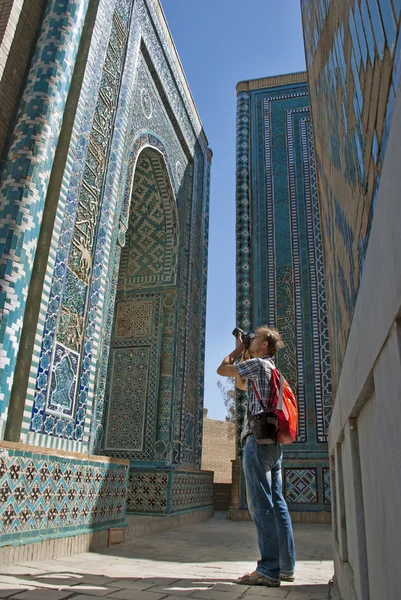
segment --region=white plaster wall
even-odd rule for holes
[[[335,402],[329,434],[329,452],[335,468],[334,497],[334,549],[336,578],[343,600],[395,600],[401,598],[401,569],[399,565],[401,533],[401,253],[401,141],[401,94],[399,90],[397,95],[388,145],[364,269]]]

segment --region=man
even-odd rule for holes
[[[259,548],[261,557],[258,561],[256,570],[237,579],[237,583],[245,585],[265,585],[271,587],[278,587],[282,581],[294,581],[295,551],[291,521],[282,490],[281,466],[282,458],[281,444],[273,443],[260,446],[255,440],[246,418],[241,436],[241,441],[243,448],[243,465],[245,476],[248,507],[256,527]],[[262,408],[254,390],[254,385],[265,407],[270,394],[271,369],[275,367],[272,358],[283,345],[281,337],[277,330],[266,326],[262,326],[257,329],[249,347],[250,359],[238,362],[239,358],[245,350],[240,333],[237,339],[237,348],[223,360],[216,372],[222,376],[235,377],[239,388],[247,391],[248,409],[251,415],[260,412]]]

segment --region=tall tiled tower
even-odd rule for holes
[[[294,519],[304,519],[307,511],[309,519],[328,521],[330,508],[330,484],[327,449],[327,432],[332,409],[331,382],[321,237],[312,130],[306,72],[238,83],[237,141],[237,325],[249,331],[265,323],[279,328],[286,346],[279,354],[278,365],[297,393],[299,408],[299,428],[296,444],[286,447],[283,475],[286,497]],[[237,502],[239,508],[246,508],[244,484],[241,476],[240,495]],[[239,394],[239,409],[243,408],[244,396]],[[240,515],[240,511],[232,511],[233,518]]]

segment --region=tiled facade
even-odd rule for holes
[[[167,513],[186,511],[212,505],[211,475],[200,471],[202,433],[204,345],[205,320],[210,169],[211,154],[158,0],[101,0],[97,3],[49,0],[13,132],[1,183],[0,258],[1,314],[0,341],[1,379],[0,383],[1,437],[47,450],[109,455],[131,461],[127,510],[154,513],[154,501],[142,493],[140,509],[134,495],[135,468],[144,468],[158,480],[161,469],[167,468]],[[17,364],[26,364],[28,357],[30,366],[25,386],[14,374]],[[39,272],[43,263],[43,285],[38,291],[30,276]],[[11,466],[1,485],[11,485]],[[74,121],[63,120],[65,105]],[[59,170],[63,169],[59,188],[55,190]],[[37,322],[32,324],[32,316],[37,303]],[[64,153],[65,164],[53,160]],[[182,468],[192,470],[191,477]]]
[[[296,443],[284,448],[284,486],[291,511],[329,511],[323,486],[324,469],[328,467],[327,435],[332,409],[331,378],[321,237],[315,162],[306,72],[238,83],[237,138],[237,324],[244,329],[253,330],[259,325],[266,323],[279,329],[286,346],[278,355],[278,365],[296,393],[299,407],[299,422]],[[245,394],[239,392],[237,402],[240,413],[244,412]],[[242,477],[240,507],[245,507],[245,491]],[[239,457],[241,449],[238,442]]]
[[[398,34],[401,14],[401,3],[397,0],[318,0],[301,0],[309,87],[315,138],[326,271],[327,306],[333,373],[333,385],[337,386],[362,273],[377,196],[393,111],[395,95],[399,84],[401,72],[401,39]]]
[[[401,109],[400,78],[401,72],[400,1],[393,0],[302,0],[301,4],[316,150],[325,265],[328,318],[333,374],[334,407],[329,432],[329,446],[332,495],[329,491],[329,470],[324,470],[324,491],[326,500],[333,503],[333,542],[336,594],[344,600],[387,597],[396,597],[401,584],[398,557],[400,530],[398,503],[400,488],[398,476],[401,384],[400,319],[401,302],[400,235],[401,228],[399,190],[401,186],[400,164]]]

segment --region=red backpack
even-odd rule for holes
[[[277,423],[276,442],[282,444],[289,444],[295,441],[297,432],[298,416],[298,405],[294,394],[286,379],[274,365],[271,372],[270,390],[270,399],[266,410],[273,412],[277,419]],[[259,402],[263,406],[260,396],[253,381],[251,381],[255,394]]]
[[[271,392],[270,403],[274,412],[277,414],[278,420],[277,442],[281,444],[289,444],[295,441],[297,432],[298,416],[298,405],[293,391],[287,381],[277,368],[273,368],[271,378]]]

